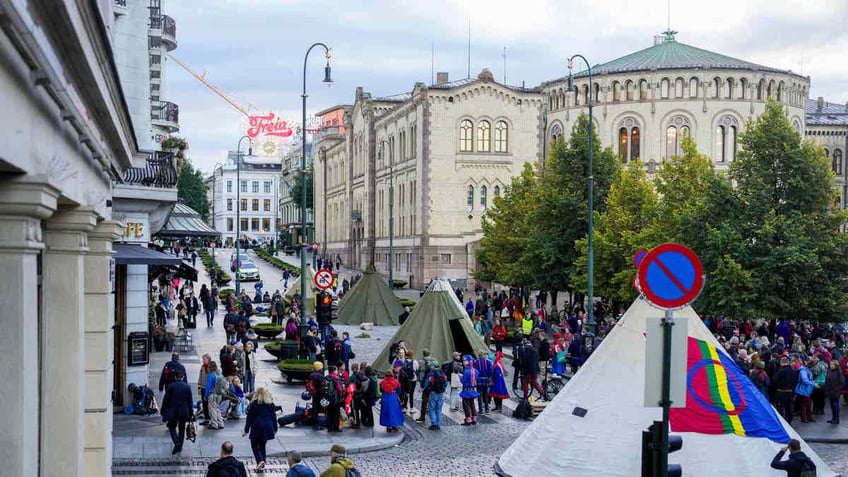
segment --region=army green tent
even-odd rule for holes
[[[312,269],[310,265],[307,265],[306,280],[307,280],[306,309],[307,315],[313,315],[315,311],[316,291],[314,283],[314,277],[315,273]],[[299,294],[301,287],[301,277],[299,276],[294,279],[294,282],[288,290],[284,294],[285,297],[293,298],[295,294]],[[290,277],[290,284],[292,279]]]
[[[376,325],[398,325],[398,316],[404,311],[402,306],[380,274],[376,272],[373,264],[369,264],[356,286],[343,297],[338,310],[338,323],[349,325],[358,325],[362,323],[372,323]]]
[[[472,323],[463,307],[459,302],[449,282],[442,279],[436,279],[431,283],[422,299],[415,306],[407,319],[384,348],[372,366],[383,372],[389,369],[391,364],[389,353],[392,344],[404,340],[407,348],[415,351],[415,357],[420,358],[422,350],[426,348],[430,350],[432,358],[442,362],[450,359],[454,350],[466,354],[488,349],[481,338],[475,331]]]

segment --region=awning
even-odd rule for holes
[[[180,258],[138,245],[115,243],[112,248],[116,253],[116,264],[127,265],[168,265],[178,267],[184,263]]]
[[[177,239],[181,239],[189,237],[199,237],[218,238],[222,234],[212,228],[203,221],[199,213],[182,203],[178,203],[174,207],[164,227],[154,235],[160,238]]]

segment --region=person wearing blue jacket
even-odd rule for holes
[[[462,389],[460,396],[462,399],[462,404],[465,417],[462,426],[477,425],[477,411],[475,405],[475,401],[479,396],[477,389],[477,385],[478,371],[473,367],[474,359],[471,355],[465,355],[463,359],[465,366],[465,370],[461,379]]]
[[[274,439],[278,426],[276,415],[276,410],[271,393],[265,387],[260,387],[255,393],[247,411],[247,415],[243,435],[249,435],[251,446],[255,460],[257,464],[255,470],[259,472],[264,470],[267,456],[266,447],[267,441]]]
[[[208,403],[209,419],[207,429],[222,429],[224,425],[223,417],[221,413],[220,406],[226,384],[226,380],[219,370],[216,362],[210,361],[208,368],[208,374],[204,394]]]
[[[798,372],[798,383],[795,388],[795,393],[798,397],[798,401],[800,410],[800,416],[801,422],[816,422],[812,417],[812,406],[811,395],[816,385],[813,379],[812,373],[803,363],[800,357],[793,358],[793,366]]]

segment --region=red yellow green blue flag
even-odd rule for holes
[[[730,357],[708,342],[689,336],[688,341],[687,380],[687,401],[685,407],[670,409],[670,422],[671,430],[677,432],[692,432],[708,434],[735,434],[747,437],[764,437],[780,443],[786,443],[790,438],[774,409],[763,395]]]

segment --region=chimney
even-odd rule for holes
[[[653,40],[653,45],[655,46],[661,44],[663,41],[663,36],[661,35],[654,35]]]
[[[817,110],[822,110],[824,106],[824,100],[822,96],[819,96],[817,99]]]
[[[436,75],[436,85],[441,85],[445,84],[449,82],[449,79],[448,72],[437,72]]]

